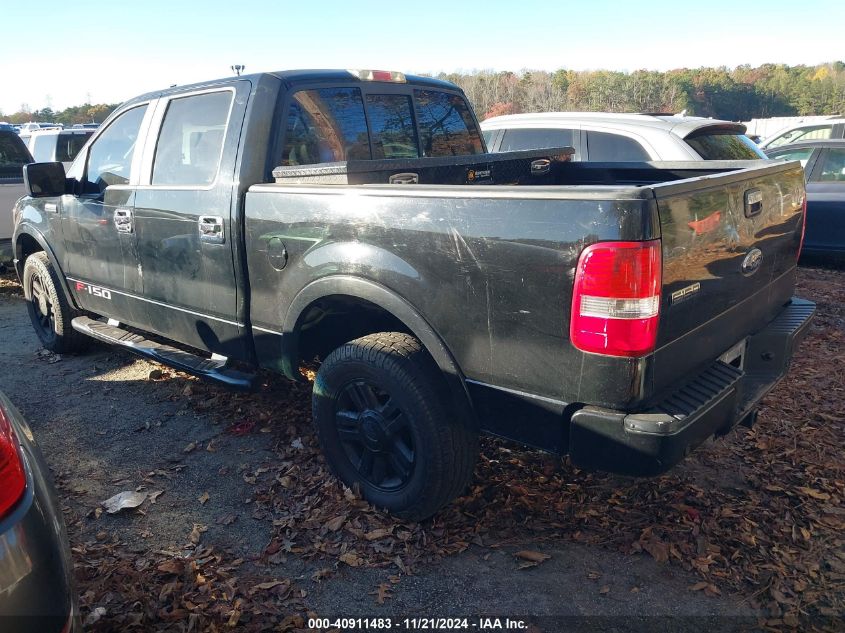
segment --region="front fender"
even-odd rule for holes
[[[22,281],[26,256],[33,250],[25,248],[25,235],[33,239],[43,251],[47,254],[48,258],[57,272],[60,286],[70,304],[75,308],[79,309],[74,296],[71,292],[58,258],[42,233],[27,223],[17,224],[13,238],[14,250],[14,264],[18,277]]]

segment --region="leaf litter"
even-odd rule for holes
[[[322,582],[340,569],[383,568],[386,579],[372,589],[374,603],[389,601],[393,585],[427,565],[473,547],[507,549],[509,541],[552,545],[566,540],[654,558],[659,563],[681,567],[701,578],[688,589],[711,594],[737,593],[761,614],[761,626],[778,630],[800,629],[835,630],[845,609],[845,381],[845,271],[800,268],[798,293],[819,303],[817,317],[795,358],[788,376],[764,401],[754,429],[739,428],[723,439],[701,446],[689,459],[662,477],[634,479],[581,471],[567,462],[486,438],[471,486],[462,497],[425,523],[406,523],[377,510],[330,476],[310,426],[310,388],[268,376],[261,394],[231,394],[214,386],[194,381],[189,395],[177,394],[199,412],[212,400],[230,435],[247,444],[254,426],[271,427],[275,458],[249,469],[251,482],[254,513],[272,524],[272,537],[263,557],[295,556],[315,564],[316,573],[306,581],[270,576],[260,563],[245,561],[201,544],[205,526],[194,525],[182,552],[134,552],[98,523],[96,540],[82,524],[70,525],[83,613],[92,630],[222,631],[303,630],[308,616],[305,582]],[[513,553],[518,562],[536,566],[548,559],[542,553],[524,550]],[[220,519],[226,526],[235,522],[232,515]]]

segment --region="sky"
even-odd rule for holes
[[[378,2],[369,0],[292,2],[285,0],[152,0],[107,3],[100,0],[43,0],[32,6],[25,2],[5,3],[0,16],[0,113],[16,113],[24,103],[32,110],[49,106],[56,110],[85,103],[117,103],[147,91],[233,75],[231,65],[244,64],[247,73],[298,68],[372,68],[424,73],[484,70],[654,70],[777,63],[811,65],[845,59],[845,2],[841,0],[768,1],[712,0],[705,2],[612,2],[607,0],[475,1]]]

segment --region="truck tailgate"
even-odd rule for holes
[[[774,318],[792,296],[796,264],[803,228],[804,183],[803,170],[798,162],[789,162],[748,168],[729,173],[667,183],[652,186],[660,220],[663,254],[663,287],[660,312],[660,322],[653,376],[655,392],[735,347],[737,352],[727,359],[741,364],[742,341]]]

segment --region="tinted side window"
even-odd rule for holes
[[[220,162],[227,120],[233,93],[228,90],[173,99],[168,106],[156,146],[151,183],[155,185],[208,185],[215,180]]]
[[[22,166],[32,161],[25,145],[15,132],[0,132],[0,177],[21,177],[22,173]]]
[[[31,150],[33,157],[36,162],[47,162],[55,160],[53,156],[53,149],[57,139],[51,134],[43,134],[35,136],[31,139]]]
[[[845,183],[845,148],[830,148],[822,158],[823,161],[817,171],[820,181]]]
[[[64,133],[59,133],[57,141],[55,160],[62,162],[69,162],[74,159],[91,135],[92,134]]]
[[[127,184],[129,181],[132,158],[140,128],[147,106],[143,105],[124,112],[108,126],[92,145],[88,154],[86,174],[83,183],[83,191],[87,193],[102,192],[108,185]]]
[[[630,138],[616,134],[588,131],[587,136],[588,153],[590,161],[607,162],[648,161],[650,157],[646,150],[636,141]]]
[[[408,158],[415,158],[419,156],[419,151],[416,131],[412,114],[412,105],[410,95],[366,95],[367,111],[371,128],[372,155],[373,159]]]
[[[832,125],[818,125],[814,126],[808,126],[794,129],[783,133],[767,144],[767,147],[772,148],[800,140],[825,139],[830,138],[832,131]]]
[[[330,88],[315,90],[303,90],[295,93],[288,109],[285,141],[281,158],[281,165],[299,165],[341,161],[349,159],[371,159],[366,120],[361,92],[359,88]]]
[[[754,160],[766,158],[765,154],[760,150],[756,144],[744,135],[719,133],[703,133],[685,138],[686,143],[694,149],[703,160]]]
[[[505,132],[501,145],[500,152],[523,150],[573,146],[573,130],[569,129],[510,129]]]
[[[424,156],[472,155],[482,153],[482,142],[476,125],[464,99],[460,96],[437,91],[421,90],[414,90],[417,117]]]
[[[772,159],[797,160],[801,161],[802,167],[806,167],[808,161],[813,152],[813,148],[805,148],[801,149],[797,149],[790,151],[783,151],[773,152],[769,157]]]

